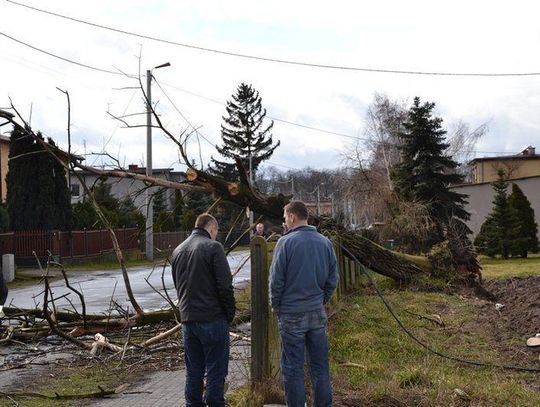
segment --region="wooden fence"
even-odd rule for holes
[[[90,256],[112,251],[113,247],[111,236],[107,230],[84,230],[82,231],[19,231],[0,234],[0,254],[10,253],[14,254],[17,264],[34,261],[34,251],[39,258],[46,258],[49,252],[56,259]],[[137,228],[122,228],[115,231],[121,249],[125,250],[136,249],[138,245],[138,239],[139,233]]]
[[[269,271],[274,247],[274,243],[267,243],[263,237],[255,237],[251,242],[250,247],[251,253],[251,380],[253,384],[279,378],[280,346],[277,318],[272,312],[269,297]],[[341,300],[344,296],[358,289],[361,283],[360,277],[361,267],[344,256],[339,245],[334,243],[335,250],[338,261],[339,284],[331,301],[334,305]]]

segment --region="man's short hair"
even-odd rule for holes
[[[218,226],[218,222],[217,222],[216,218],[208,213],[203,213],[196,218],[195,225],[196,228],[200,228],[204,229],[209,226],[210,223],[214,223],[217,227]]]
[[[300,201],[292,201],[284,207],[285,211],[290,214],[294,214],[299,220],[307,220],[309,215],[307,207],[304,202]]]

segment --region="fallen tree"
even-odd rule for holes
[[[249,209],[267,218],[278,219],[282,217],[284,207],[292,198],[282,194],[272,195],[264,194],[250,179],[240,159],[235,160],[240,179],[236,182],[228,181],[195,167],[185,152],[185,144],[191,134],[184,132],[177,138],[163,125],[159,114],[151,107],[153,117],[159,127],[177,148],[184,164],[188,167],[185,181],[175,182],[128,171],[118,166],[109,170],[85,165],[71,156],[70,115],[69,94],[64,92],[68,99],[68,159],[61,157],[58,149],[41,140],[12,104],[12,112],[0,109],[0,117],[31,137],[68,170],[77,176],[99,217],[110,233],[130,302],[136,313],[132,314],[125,312],[113,318],[86,314],[76,314],[54,309],[54,300],[49,304],[49,290],[46,274],[43,309],[27,310],[5,308],[6,316],[25,319],[26,325],[12,337],[19,335],[27,337],[33,333],[43,335],[53,332],[82,348],[91,349],[93,344],[79,341],[76,337],[163,322],[179,321],[178,312],[165,290],[165,296],[171,306],[169,310],[144,312],[137,302],[132,292],[123,254],[116,238],[114,231],[89,188],[75,170],[83,170],[101,177],[130,178],[144,182],[148,186],[159,186],[189,192],[204,192],[212,195],[214,199],[234,203],[245,209]],[[309,222],[318,226],[321,231],[333,237],[336,242],[347,248],[345,255],[358,260],[362,265],[375,272],[390,278],[400,284],[409,284],[423,277],[446,280],[444,275],[433,275],[432,270],[414,259],[402,256],[382,247],[358,233],[346,230],[330,220],[313,216]],[[448,231],[447,237],[452,255],[454,271],[451,275],[454,283],[470,286],[481,289],[481,268],[467,237]],[[40,323],[28,323],[30,317],[40,319]],[[148,105],[148,100],[139,79],[140,88]],[[71,289],[80,297],[83,305],[82,295]],[[53,308],[53,313],[49,309],[49,305]]]

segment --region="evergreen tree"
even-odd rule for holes
[[[185,207],[184,197],[181,190],[175,190],[172,199],[172,215],[174,226],[176,230],[181,229],[183,212]]]
[[[4,233],[8,231],[9,229],[9,217],[8,212],[4,204],[0,204],[0,232]]]
[[[145,218],[143,214],[136,208],[133,201],[129,195],[119,201],[118,210],[119,219],[118,227],[137,227],[141,230],[144,230],[145,226]]]
[[[470,218],[469,214],[464,208],[466,195],[460,194],[450,190],[450,185],[463,182],[463,176],[455,172],[459,164],[444,153],[448,146],[445,140],[446,131],[442,127],[442,118],[433,116],[434,103],[427,102],[422,104],[417,96],[407,114],[407,117],[398,136],[401,142],[399,146],[401,154],[401,162],[396,165],[392,174],[392,178],[396,192],[401,199],[412,202],[418,202],[427,206],[435,226],[429,237],[422,245],[422,250],[428,250],[432,245],[444,240],[445,231],[451,221],[467,234],[471,232],[464,222]]]
[[[164,188],[158,188],[152,197],[153,207],[153,218],[155,224],[159,214],[166,209],[164,197]]]
[[[52,161],[53,178],[54,188],[54,203],[56,224],[53,228],[63,230],[71,230],[73,226],[73,218],[71,200],[71,195],[67,180],[65,167],[50,155],[47,155]],[[52,147],[56,148],[56,145],[53,140],[49,137],[48,142]]]
[[[479,233],[476,238],[474,243],[479,253],[485,254],[491,257],[495,257],[496,255],[500,255],[505,259],[509,258],[511,245],[515,237],[513,234],[513,225],[515,221],[513,214],[508,201],[507,192],[508,183],[504,177],[504,172],[500,169],[498,180],[493,183],[493,187],[495,191],[495,195],[493,203],[493,209],[482,225]]]
[[[223,117],[224,122],[221,127],[222,146],[216,146],[219,153],[231,162],[212,159],[211,172],[231,181],[236,181],[239,177],[236,165],[235,159],[240,159],[245,169],[249,171],[251,158],[251,166],[253,173],[253,178],[260,164],[271,157],[275,149],[279,146],[280,142],[273,143],[271,131],[273,126],[272,120],[268,125],[263,124],[266,114],[266,109],[262,108],[261,98],[258,92],[250,85],[243,83],[237,88],[236,94],[232,95],[232,100],[227,101],[227,117]]]
[[[71,206],[65,171],[52,155],[48,154],[44,147],[30,136],[21,128],[15,127],[11,134],[10,149],[7,180],[7,208],[12,230],[50,230],[54,229],[67,230],[71,229]],[[54,142],[49,138],[50,147],[56,148]],[[43,141],[43,137],[38,131],[37,136]]]
[[[195,222],[197,216],[205,212],[210,206],[212,202],[210,194],[199,192],[189,192],[184,198],[185,205],[182,216],[182,220],[181,225],[183,230],[188,231],[193,229]]]
[[[24,230],[28,229],[26,216],[31,213],[30,205],[34,200],[35,184],[34,186],[35,174],[30,161],[24,158],[24,154],[28,154],[33,147],[33,141],[22,129],[15,127],[11,133],[8,172],[6,179],[7,189],[7,208],[12,230]]]
[[[512,192],[509,198],[509,204],[510,208],[513,213],[513,218],[512,233],[514,237],[512,240],[511,249],[512,256],[519,256],[526,258],[529,252],[539,252],[538,230],[538,226],[535,220],[535,213],[530,202],[517,184],[512,183]]]

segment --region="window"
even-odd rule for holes
[[[80,185],[78,184],[71,184],[71,196],[74,197],[79,197],[80,195]]]

